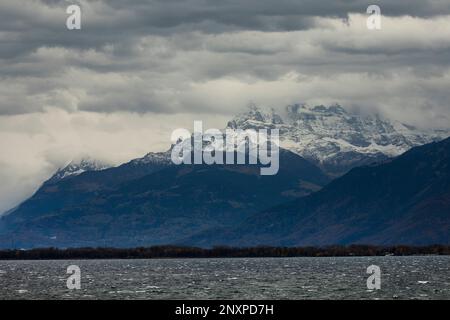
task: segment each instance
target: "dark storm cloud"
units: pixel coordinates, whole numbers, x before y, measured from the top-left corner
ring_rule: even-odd
[[[371,1],[356,1],[276,0],[230,0],[226,1],[206,0],[196,0],[178,1],[172,0],[150,1],[124,1],[118,0],[106,1],[81,1],[83,16],[83,26],[87,32],[72,33],[68,36],[67,31],[61,28],[65,22],[65,9],[73,1],[31,1],[27,2],[7,0],[0,5],[0,30],[8,32],[6,42],[8,46],[2,45],[0,49],[0,56],[10,58],[44,45],[83,48],[98,48],[105,44],[125,41],[148,34],[160,34],[165,35],[195,30],[207,33],[217,33],[242,30],[281,31],[304,30],[315,26],[315,17],[338,17],[346,20],[348,13],[365,13],[367,6],[375,3]],[[386,1],[374,2],[381,7],[384,16],[398,16],[405,15],[421,17],[429,17],[450,14],[450,2],[443,0]]]
[[[448,1],[358,1],[238,0],[216,1],[204,0],[118,1],[80,1],[47,0],[23,2],[8,0],[0,2],[0,114],[6,115],[42,111],[48,108],[59,108],[71,111],[83,110],[109,113],[118,111],[167,113],[188,112],[233,113],[252,99],[262,103],[282,105],[295,99],[316,100],[335,100],[372,105],[375,94],[382,94],[379,103],[388,106],[397,101],[387,99],[386,92],[399,75],[416,80],[412,85],[420,88],[423,77],[440,79],[447,85],[449,69],[450,45],[449,22],[450,6]],[[365,26],[366,9],[369,4],[380,5],[383,16],[383,31],[371,34]],[[82,31],[69,31],[65,28],[66,6],[78,2],[82,9]],[[438,87],[434,90],[416,90],[428,104],[441,106],[448,96]],[[354,92],[348,92],[328,80],[344,77]],[[377,82],[379,91],[372,94],[364,90],[364,81]],[[420,101],[406,93],[406,89],[396,82],[404,100]],[[224,96],[231,100],[216,102]],[[352,17],[352,13],[360,14],[362,18]]]
[[[349,13],[364,13],[368,5],[373,4],[373,1],[355,1],[275,0],[230,0],[226,1],[206,0],[188,0],[184,1],[172,0],[142,0],[132,1],[106,0],[82,1],[46,0],[25,2],[8,0],[0,3],[0,29],[2,33],[0,51],[0,57],[6,59],[17,58],[43,46],[60,46],[68,48],[90,48],[99,49],[107,43],[120,43],[125,48],[141,37],[147,35],[168,35],[193,31],[199,31],[203,33],[218,33],[245,30],[268,31],[283,31],[304,30],[316,26],[316,17],[335,17],[346,19]],[[412,1],[375,1],[381,7],[384,16],[400,16],[405,15],[421,17],[429,17],[450,14],[450,2],[444,0]],[[71,3],[79,3],[82,8],[84,32],[74,32],[69,34],[64,28],[66,16],[65,9]]]

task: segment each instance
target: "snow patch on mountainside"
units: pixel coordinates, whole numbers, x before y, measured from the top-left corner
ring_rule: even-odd
[[[164,165],[171,164],[171,149],[167,150],[169,151],[161,152],[153,152],[147,153],[144,157],[132,160],[131,163],[138,165],[149,165],[147,164]]]

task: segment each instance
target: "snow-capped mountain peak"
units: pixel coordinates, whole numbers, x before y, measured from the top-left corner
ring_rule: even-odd
[[[266,110],[253,106],[248,111],[238,115],[228,123],[228,128],[251,129],[279,129],[281,147],[292,151],[317,164],[327,171],[332,174],[341,174],[356,166],[400,155],[412,147],[443,139],[449,135],[450,131],[422,130],[394,121],[388,120],[377,114],[367,115],[350,112],[338,104],[327,106],[310,106],[302,104],[288,105],[283,112],[277,113],[272,109]]]
[[[75,176],[87,171],[98,171],[106,169],[111,166],[100,161],[88,158],[84,158],[80,161],[72,161],[65,166],[61,168],[53,175],[49,181],[53,182],[61,180],[71,176]]]
[[[168,150],[163,152],[151,152],[147,153],[144,157],[132,160],[131,163],[132,163],[136,165],[145,165],[149,164],[160,165],[164,165],[171,164],[171,151],[172,147]]]
[[[283,118],[272,109],[265,111],[258,107],[254,105],[252,105],[247,112],[239,114],[227,123],[227,128],[237,129],[260,128],[267,128],[265,129],[275,128],[275,126],[284,125]]]

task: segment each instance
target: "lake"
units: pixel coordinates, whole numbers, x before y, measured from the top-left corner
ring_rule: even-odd
[[[34,261],[0,261],[0,299],[450,299],[450,256],[423,256],[401,257],[387,256],[385,257],[328,257],[314,258],[308,257],[286,258],[186,259],[107,260],[56,260]],[[366,282],[369,275],[365,272],[370,265],[378,265],[381,270],[381,290],[368,290]],[[81,271],[81,290],[68,290],[66,283],[70,275],[66,273],[69,265],[78,265]]]

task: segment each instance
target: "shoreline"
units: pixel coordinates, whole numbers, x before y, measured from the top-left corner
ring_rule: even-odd
[[[0,259],[0,264],[3,262],[13,262],[20,261],[24,262],[51,261],[111,261],[115,260],[122,261],[130,260],[128,261],[151,260],[199,260],[218,259],[222,260],[245,259],[276,259],[299,258],[380,258],[387,257],[385,258],[394,257],[420,257],[424,258],[429,257],[446,257],[450,256],[450,255],[446,254],[417,254],[413,255],[391,255],[367,256],[361,255],[363,256],[301,256],[279,257],[270,256],[248,257],[180,257],[165,257],[143,258],[69,258],[53,259],[49,258],[35,259]]]
[[[208,249],[194,247],[172,246],[159,246],[132,248],[70,248],[62,249],[54,248],[16,249],[6,249],[0,250],[0,261],[29,260],[99,260],[116,259],[123,260],[128,259],[132,260],[153,259],[182,259],[235,258],[279,258],[302,257],[365,257],[388,256],[435,256],[450,255],[450,245],[412,246],[401,245],[387,246],[356,245],[343,246],[305,247],[270,247],[266,246],[252,247],[227,247],[221,246]]]

